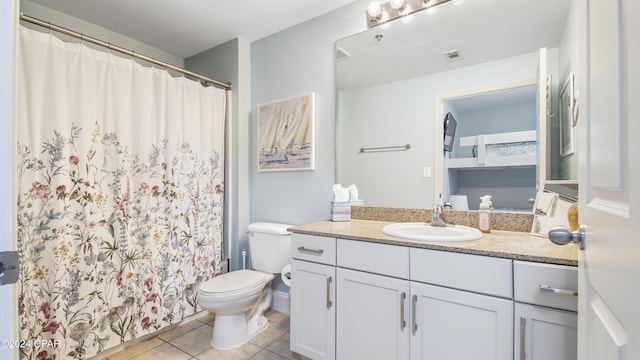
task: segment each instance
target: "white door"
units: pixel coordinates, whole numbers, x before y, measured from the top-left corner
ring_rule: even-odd
[[[629,359],[640,359],[640,252],[640,3],[636,0],[579,0],[580,67],[578,80],[579,100],[580,221],[586,228],[586,248],[580,252],[578,354],[580,359],[608,360]]]
[[[335,359],[335,334],[336,330],[335,311],[335,276],[336,268],[332,266],[297,260],[293,259],[292,264],[292,281],[290,293],[291,297],[290,334],[291,334],[290,343],[291,350],[297,353],[316,360],[330,360]]]
[[[357,271],[337,268],[337,316],[336,351],[338,360],[366,360],[373,359],[396,360],[409,360],[409,281]]]
[[[574,312],[520,303],[515,303],[514,340],[514,359],[529,360],[577,360],[577,314]]]
[[[548,171],[551,165],[547,154],[549,150],[548,145],[548,133],[549,135],[548,116],[551,110],[550,105],[551,90],[550,92],[551,80],[548,70],[547,48],[541,48],[539,51],[539,58],[537,74],[537,107],[536,111],[538,120],[537,125],[537,154],[538,158],[537,165],[536,183],[538,187],[547,179]]]
[[[486,360],[512,360],[513,326],[513,302],[510,300],[442,287],[412,282],[411,287],[411,356],[412,360],[426,359],[452,360],[463,359]]]
[[[15,46],[17,19],[17,0],[0,1],[0,170],[0,202],[2,206],[0,212],[0,251],[14,250],[15,244],[15,194],[13,186],[14,166],[13,158],[15,137],[13,128],[14,120],[14,83],[15,65],[14,58],[16,53]],[[0,286],[0,318],[2,322],[0,329],[0,359],[17,359],[18,350],[9,341],[17,339],[17,311],[15,291],[15,285]]]

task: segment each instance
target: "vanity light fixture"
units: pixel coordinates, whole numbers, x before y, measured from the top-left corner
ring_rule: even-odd
[[[423,6],[427,15],[433,15],[437,10],[436,6],[435,8],[436,2],[436,0],[423,0]]]
[[[392,8],[397,10],[399,15],[401,16],[405,16],[411,13],[412,12],[412,8],[410,4],[408,4],[406,0],[392,0],[388,3]]]
[[[370,3],[367,10],[367,23],[369,28],[379,26],[383,28],[387,28],[393,20],[399,19],[404,23],[410,22],[415,14],[422,12],[428,14],[432,14],[442,5],[450,3],[459,5],[465,0],[389,0],[388,2],[380,4],[377,0]]]
[[[376,1],[374,1],[369,4],[367,11],[369,18],[369,23],[380,24],[387,22],[388,18],[388,12]]]

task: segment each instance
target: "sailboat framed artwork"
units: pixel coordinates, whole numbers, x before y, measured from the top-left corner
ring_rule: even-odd
[[[315,93],[311,93],[300,96],[296,96],[260,104],[258,106],[258,171],[284,171],[315,170]]]

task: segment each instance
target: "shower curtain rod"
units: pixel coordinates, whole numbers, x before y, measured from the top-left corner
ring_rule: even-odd
[[[20,19],[49,29],[55,31],[80,39],[82,41],[86,41],[130,56],[139,59],[143,60],[148,62],[195,78],[199,80],[204,84],[209,83],[219,86],[225,89],[230,90],[232,87],[231,83],[225,83],[187,70],[155,59],[112,44],[68,29],[24,14],[25,13],[20,12]]]

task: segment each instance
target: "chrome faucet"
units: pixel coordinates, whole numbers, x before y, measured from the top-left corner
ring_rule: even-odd
[[[448,225],[444,219],[442,217],[443,209],[442,205],[436,204],[433,207],[433,211],[432,218],[430,224],[432,226],[444,227]]]

